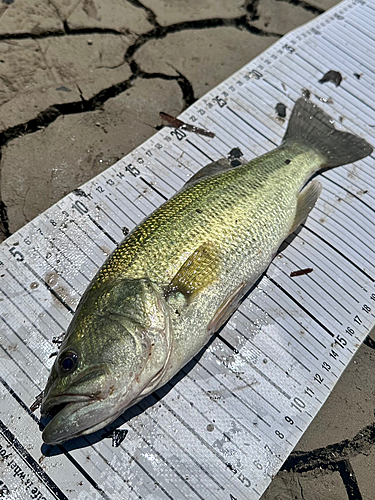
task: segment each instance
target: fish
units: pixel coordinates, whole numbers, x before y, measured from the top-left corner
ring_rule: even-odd
[[[114,251],[99,270],[82,297],[53,364],[43,395],[41,410],[42,416],[52,416],[43,431],[42,440],[52,446],[100,430],[120,416],[125,410],[165,384],[201,350],[215,333],[223,326],[268,267],[284,240],[305,221],[320,195],[323,186],[314,176],[322,170],[354,162],[371,154],[374,148],[362,138],[335,128],[331,118],[308,99],[299,98],[293,108],[285,134],[280,146],[246,163],[222,158],[204,167],[193,176],[180,191],[157,209],[134,229]]]

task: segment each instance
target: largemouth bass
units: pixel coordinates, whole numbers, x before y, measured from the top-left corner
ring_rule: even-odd
[[[305,220],[320,195],[321,185],[316,179],[306,183],[319,170],[353,162],[370,154],[373,149],[366,141],[352,134],[336,130],[329,116],[308,100],[299,99],[293,109],[285,136],[279,147],[248,163],[234,167],[228,160],[222,159],[203,168],[172,198],[154,212],[129,234],[101,268],[82,298],[55,360],[44,393],[41,410],[42,415],[55,415],[43,431],[43,440],[48,444],[55,444],[99,430],[113,421],[128,408],[167,382],[204,347],[210,338],[229,318],[251,287],[268,267],[282,242]]]

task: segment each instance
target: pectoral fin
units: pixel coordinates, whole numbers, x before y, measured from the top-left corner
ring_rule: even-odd
[[[202,290],[215,281],[219,272],[219,253],[217,247],[211,242],[205,242],[196,249],[183,264],[166,289],[164,295],[167,298],[173,294],[181,293],[188,302],[196,293]]]
[[[313,180],[305,186],[298,196],[296,214],[290,233],[296,230],[300,225],[307,217],[314,206],[320,195],[322,190],[322,186],[320,182],[316,180]]]

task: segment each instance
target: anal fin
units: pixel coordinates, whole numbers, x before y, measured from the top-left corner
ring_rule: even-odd
[[[320,195],[322,190],[322,186],[320,182],[316,180],[313,180],[306,185],[298,195],[296,213],[295,217],[290,233],[296,230],[305,219],[306,219],[310,212],[314,207]]]

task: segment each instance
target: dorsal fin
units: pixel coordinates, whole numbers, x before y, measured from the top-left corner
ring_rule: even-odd
[[[237,160],[231,161],[225,158],[223,158],[218,160],[207,165],[201,169],[189,179],[186,183],[183,188],[184,189],[191,186],[197,182],[201,180],[205,179],[232,169],[237,167],[241,163]]]

